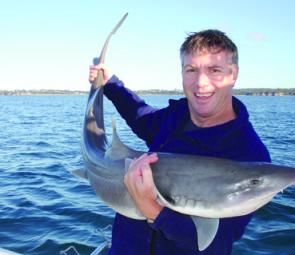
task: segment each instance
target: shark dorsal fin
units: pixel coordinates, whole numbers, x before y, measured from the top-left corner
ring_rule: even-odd
[[[114,118],[112,118],[112,129],[113,127],[112,141],[111,145],[105,153],[105,158],[107,158],[111,160],[115,160],[122,159],[130,157],[133,153],[133,150],[131,149],[122,142],[119,137],[116,130],[116,123]]]

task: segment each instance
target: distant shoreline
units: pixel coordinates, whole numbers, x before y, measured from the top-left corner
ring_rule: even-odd
[[[0,95],[5,96],[27,96],[42,95],[47,96],[54,95],[52,96],[65,95],[88,95],[89,91],[81,91],[59,90],[47,90],[41,89],[43,90],[0,90]],[[287,89],[283,89],[277,88],[279,89],[259,88],[255,88],[251,89],[234,89],[233,91],[235,95],[261,96],[295,96],[295,88]],[[141,95],[183,95],[182,90],[160,90],[152,89],[150,90],[139,90],[135,92]]]

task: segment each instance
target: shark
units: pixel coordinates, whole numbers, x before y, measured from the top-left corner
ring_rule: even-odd
[[[151,165],[153,177],[158,192],[158,202],[164,206],[183,214],[190,215],[196,227],[197,233],[196,249],[201,251],[206,249],[213,241],[218,229],[220,218],[242,216],[253,212],[265,205],[278,193],[295,184],[295,168],[263,162],[239,162],[226,159],[191,155],[157,152],[159,160]],[[88,180],[93,189],[100,199],[115,211],[127,217],[139,220],[147,220],[138,209],[123,182],[124,176],[133,158],[139,157],[144,151],[135,150],[125,145],[120,139],[116,130],[115,120],[112,121],[113,131],[111,144],[108,143],[104,124],[103,97],[103,73],[99,72],[97,78],[91,85],[84,120],[81,145],[84,162],[84,168],[72,172],[76,175]],[[128,13],[126,13],[109,35],[104,45],[99,58],[99,63],[104,63],[107,49],[111,36],[115,33],[127,17]]]

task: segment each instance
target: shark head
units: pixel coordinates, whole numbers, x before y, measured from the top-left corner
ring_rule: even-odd
[[[245,174],[242,174],[243,178],[223,188],[224,200],[224,204],[223,208],[226,208],[226,210],[223,209],[224,213],[229,215],[236,214],[242,215],[250,213],[258,209],[272,200],[274,196],[288,187],[295,184],[295,173],[294,168],[266,163],[242,163],[245,167]]]
[[[268,202],[278,193],[287,187],[295,184],[295,170],[294,168],[265,163],[238,162],[213,158],[211,159],[199,157],[189,157],[181,155],[174,159],[169,159],[171,168],[164,171],[159,171],[157,167],[165,168],[163,161],[166,159],[160,155],[159,166],[155,166],[154,173],[156,185],[158,189],[159,202],[165,206],[182,213],[209,218],[222,218],[239,216],[248,214],[256,210],[264,205]]]

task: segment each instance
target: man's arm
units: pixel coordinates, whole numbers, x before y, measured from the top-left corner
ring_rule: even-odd
[[[112,72],[109,68],[102,64],[90,66],[89,81],[92,83],[95,79],[99,70],[103,71],[104,93],[108,99],[112,101],[117,110],[120,114],[126,121],[133,131],[138,136],[142,139],[146,141],[147,145],[152,142],[155,135],[156,135],[160,128],[159,124],[161,120],[161,116],[164,116],[164,111],[156,109],[149,105],[143,100],[139,97],[133,92],[124,86],[123,82],[118,79]],[[155,118],[156,114],[158,116]]]

